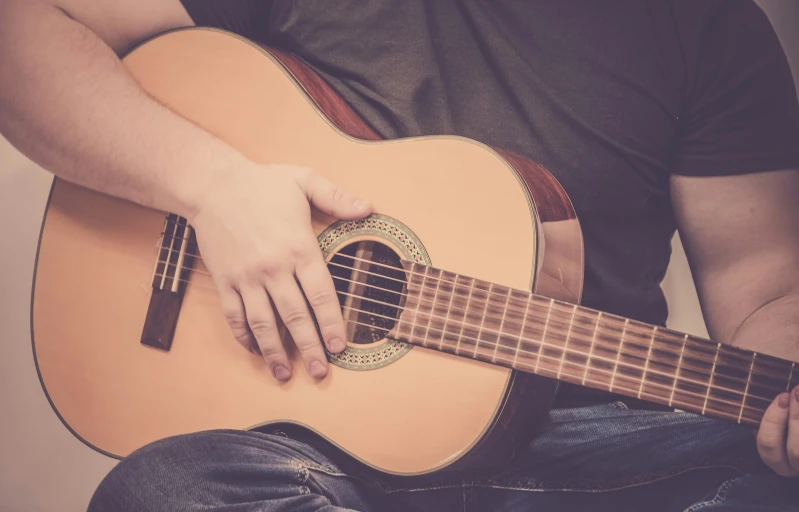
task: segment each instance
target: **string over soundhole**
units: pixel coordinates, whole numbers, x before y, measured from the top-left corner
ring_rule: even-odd
[[[353,370],[369,370],[383,367],[399,359],[412,349],[413,345],[392,339],[392,328],[396,332],[407,294],[407,274],[401,261],[430,265],[430,259],[419,238],[403,223],[386,215],[373,214],[363,219],[336,222],[319,235],[319,243],[333,278],[347,331],[347,348],[339,354],[328,353],[328,358],[333,365]]]
[[[362,345],[374,343],[386,338],[388,333],[395,325],[404,302],[405,292],[405,273],[402,268],[399,255],[387,246],[376,241],[358,241],[345,246],[330,259],[328,267],[333,277],[347,331],[347,339],[352,343]]]

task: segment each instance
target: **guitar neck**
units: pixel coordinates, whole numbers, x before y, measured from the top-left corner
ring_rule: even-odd
[[[403,262],[408,277],[407,298],[397,325],[391,335],[402,341],[571,383],[612,392],[743,424],[758,425],[766,409],[777,395],[799,384],[799,370],[796,363],[591,309],[410,262]]]

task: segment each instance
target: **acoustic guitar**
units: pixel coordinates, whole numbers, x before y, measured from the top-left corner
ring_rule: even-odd
[[[55,179],[40,237],[32,304],[34,354],[42,385],[57,415],[78,438],[102,453],[121,458],[145,444],[172,435],[219,428],[243,429],[290,424],[306,428],[371,467],[398,476],[503,464],[546,418],[559,380],[599,389],[755,427],[774,396],[799,384],[797,363],[731,347],[580,306],[583,266],[582,237],[574,209],[559,183],[542,167],[518,155],[457,136],[433,136],[384,141],[302,60],[219,30],[198,28],[169,32],[140,45],[122,60],[146,92],[184,117],[224,139],[255,162],[307,165],[356,195],[371,199],[378,213],[359,221],[341,222],[314,211],[313,226],[336,286],[349,337],[346,351],[329,355],[330,372],[321,382],[306,374],[288,336],[283,338],[294,365],[292,379],[283,385],[273,379],[263,359],[244,350],[233,338],[187,221]]]

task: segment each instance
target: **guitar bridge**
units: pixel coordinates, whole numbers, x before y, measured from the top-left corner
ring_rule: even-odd
[[[152,293],[142,332],[141,343],[156,348],[166,351],[170,350],[186,286],[193,266],[194,260],[198,253],[196,241],[193,230],[187,223],[186,219],[170,213],[165,221],[161,245],[153,272]]]

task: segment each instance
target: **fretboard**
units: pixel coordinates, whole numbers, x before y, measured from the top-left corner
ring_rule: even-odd
[[[799,367],[796,363],[625,318],[410,262],[403,262],[408,276],[407,299],[397,325],[392,334],[402,341],[527,372],[744,424],[758,425],[771,401],[779,394],[799,385]]]

